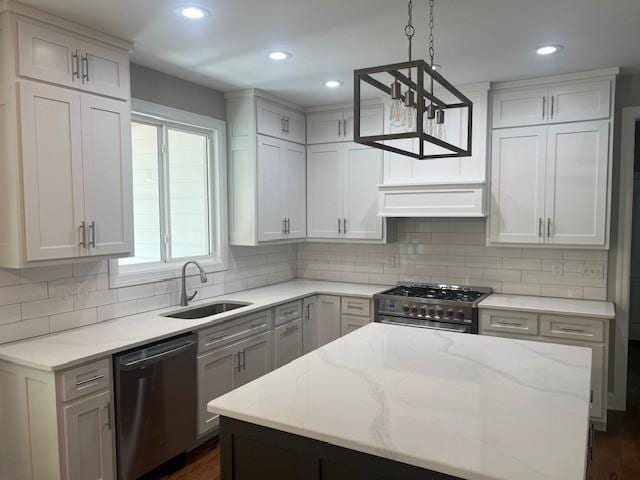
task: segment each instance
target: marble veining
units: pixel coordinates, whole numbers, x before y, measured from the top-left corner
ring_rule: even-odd
[[[209,410],[216,413],[471,480],[576,480],[584,478],[589,417],[591,354],[588,348],[428,330],[393,325],[369,324],[209,403]]]

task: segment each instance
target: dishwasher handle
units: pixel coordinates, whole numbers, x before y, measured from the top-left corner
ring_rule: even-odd
[[[175,346],[175,342],[167,344],[167,349],[148,355],[144,355],[132,361],[126,361],[126,359],[121,359],[120,369],[130,370],[138,368],[142,368],[150,364],[157,363],[165,358],[178,353],[196,344],[196,341],[192,339],[188,339],[183,341],[181,345]]]

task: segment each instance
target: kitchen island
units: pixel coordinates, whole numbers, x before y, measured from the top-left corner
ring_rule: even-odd
[[[208,410],[221,415],[222,479],[244,480],[261,478],[298,479],[443,479],[576,480],[585,478],[589,443],[589,405],[591,354],[587,348],[437,331],[392,325],[369,324],[209,403]]]

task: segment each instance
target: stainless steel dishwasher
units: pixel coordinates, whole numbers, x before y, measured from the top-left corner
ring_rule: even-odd
[[[195,334],[188,334],[141,347],[114,356],[118,480],[134,480],[161,464],[193,447],[196,440],[196,394],[197,390],[196,369],[197,338]]]

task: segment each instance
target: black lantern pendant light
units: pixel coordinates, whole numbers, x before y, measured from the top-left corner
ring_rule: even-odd
[[[473,103],[434,69],[434,0],[428,0],[429,10],[429,63],[420,59],[412,60],[412,42],[415,31],[413,24],[413,0],[408,1],[408,21],[404,31],[408,41],[408,61],[400,63],[354,70],[354,142],[421,159],[471,156],[472,127]],[[391,101],[385,134],[361,136],[360,127],[361,96],[361,81],[390,96]],[[466,143],[462,146],[447,142],[445,127],[445,111],[461,108],[467,119]],[[399,147],[397,140],[419,138],[419,147],[417,152]],[[457,99],[449,104],[437,96],[434,85],[440,85],[440,90]],[[435,149],[428,145],[440,147]]]

